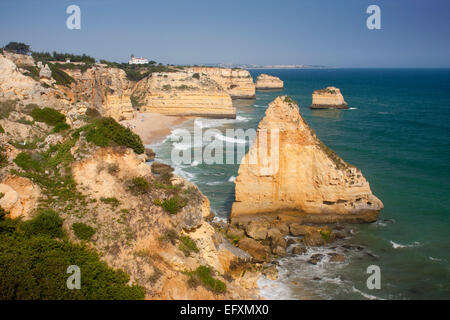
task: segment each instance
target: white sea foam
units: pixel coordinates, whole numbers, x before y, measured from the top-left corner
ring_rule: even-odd
[[[349,110],[355,110],[359,108],[353,107],[349,107]]]
[[[247,142],[245,139],[239,139],[225,136],[221,134],[215,134],[215,137],[220,140],[231,143],[244,144]]]
[[[222,181],[215,181],[211,182],[207,182],[206,185],[212,186],[217,185],[219,185],[223,183]]]
[[[194,124],[196,127],[205,128],[212,128],[221,126],[226,124],[238,122],[245,122],[249,121],[249,118],[239,115],[234,119],[209,119],[199,118],[195,119]]]
[[[257,283],[259,290],[260,295],[265,299],[272,300],[288,300],[293,299],[292,297],[291,288],[286,284],[280,281],[267,279],[264,275],[258,279]]]
[[[352,289],[353,291],[358,293],[360,294],[367,299],[372,300],[386,300],[379,297],[372,295],[367,294],[359,290],[354,287],[352,287]]]
[[[234,182],[236,178],[235,176],[231,176],[228,180],[228,182]]]
[[[438,261],[439,262],[443,260],[436,258],[434,258],[430,256],[429,259],[433,261]]]
[[[420,242],[414,242],[411,244],[404,245],[402,244],[397,243],[391,240],[390,241],[390,242],[393,248],[396,249],[403,248],[407,248],[416,247],[421,245]]]
[[[199,164],[199,162],[195,160],[191,163],[191,166],[195,167],[193,166],[198,166]]]

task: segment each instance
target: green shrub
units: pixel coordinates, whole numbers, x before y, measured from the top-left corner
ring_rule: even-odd
[[[198,80],[199,78],[200,80],[200,74],[198,73],[194,73],[192,77]]]
[[[40,77],[40,72],[38,68],[39,67],[28,65],[19,65],[18,67],[28,71],[28,74],[25,75],[28,75],[33,79],[37,81],[39,81]]]
[[[83,223],[74,223],[72,226],[72,228],[75,234],[80,240],[84,240],[89,241],[95,233],[96,231],[94,228]]]
[[[155,284],[162,275],[163,274],[162,271],[158,268],[157,267],[153,267],[154,271],[152,275],[151,275],[149,279],[152,284]]]
[[[60,112],[56,110],[51,108],[46,107],[42,109],[38,108],[34,108],[31,112],[31,115],[35,121],[42,122],[43,122],[51,126],[55,126],[61,123],[65,123],[66,119],[65,115],[61,114]]]
[[[15,231],[15,227],[19,222],[10,218],[0,222],[0,300],[59,300],[90,299],[94,300],[119,299],[143,299],[145,295],[145,289],[136,285],[128,286],[129,276],[122,271],[112,269],[104,262],[100,260],[97,253],[81,245],[76,245],[66,241],[61,241],[38,235],[30,237]],[[68,276],[67,269],[71,265],[77,265],[81,270],[81,290],[68,290],[66,284]]]
[[[175,214],[179,212],[186,204],[186,200],[177,195],[163,201],[162,206],[163,209],[167,212],[171,214]]]
[[[94,108],[87,108],[86,113],[85,111],[85,115],[89,118],[93,119],[96,118],[101,117],[101,116],[98,110]]]
[[[76,82],[74,78],[73,78],[64,71],[60,69],[62,67],[57,64],[48,64],[50,69],[51,69],[52,74],[52,78],[55,80],[57,85],[70,86],[71,83],[75,83]]]
[[[179,249],[186,255],[184,256],[189,256],[191,252],[199,253],[199,250],[196,244],[193,240],[193,239],[188,236],[182,236],[183,237],[180,237],[181,244],[180,242]]]
[[[321,232],[320,233],[323,239],[327,242],[330,240],[331,236],[331,230],[329,229],[323,229],[319,231]]]
[[[28,170],[33,170],[38,172],[43,170],[42,169],[40,162],[36,160],[33,160],[30,154],[26,152],[21,152],[23,153],[18,154],[14,161],[18,166],[27,171]]]
[[[145,149],[140,137],[134,133],[128,128],[126,128],[118,123],[112,118],[101,118],[96,120],[93,124],[85,127],[81,130],[86,130],[86,140],[102,147],[113,145],[125,146],[131,148],[138,154],[144,153]]]
[[[0,168],[1,168],[7,165],[8,164],[8,160],[5,150],[0,145]]]
[[[189,272],[186,274],[190,277],[188,282],[191,286],[195,287],[201,284],[208,289],[212,290],[214,292],[218,293],[222,293],[226,292],[226,287],[225,283],[220,280],[213,278],[211,268],[207,266],[200,266],[194,272]]]
[[[158,206],[162,206],[162,200],[158,198],[153,200],[153,204]]]
[[[144,194],[149,191],[150,183],[143,177],[136,177],[131,180],[131,184],[130,189],[133,193],[138,194]]]
[[[0,125],[0,133],[5,133],[5,132],[4,128]]]
[[[66,123],[61,123],[63,122],[56,124],[53,130],[54,133],[58,133],[58,132],[66,130],[70,128],[70,126]]]
[[[52,238],[63,238],[64,234],[62,227],[63,220],[59,216],[56,212],[50,209],[49,209],[39,211],[37,215],[32,219],[22,224],[22,229],[26,235],[30,236],[41,235],[48,236]]]

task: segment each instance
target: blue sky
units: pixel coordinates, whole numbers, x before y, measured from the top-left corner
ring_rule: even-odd
[[[0,47],[11,41],[20,41],[30,44],[35,51],[50,51],[83,53],[113,61],[126,61],[131,53],[164,63],[185,64],[217,63],[282,64],[313,64],[340,67],[450,67],[450,0],[389,0],[385,1],[369,0],[280,0],[276,1],[230,0],[223,1],[183,0],[146,1],[132,0],[123,1],[115,0],[45,0],[35,1],[15,0],[0,2]],[[81,7],[81,30],[70,30],[66,28],[66,7],[72,3]],[[366,7],[375,3],[381,7],[381,30],[368,30],[366,26]]]

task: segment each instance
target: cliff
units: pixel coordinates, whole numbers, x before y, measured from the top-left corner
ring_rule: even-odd
[[[284,85],[283,81],[281,80],[277,77],[266,74],[261,74],[257,77],[255,85],[257,90],[279,90],[283,89]]]
[[[168,115],[187,116],[197,116],[223,118],[236,118],[236,110],[232,105],[232,101],[228,93],[215,81],[206,76],[183,71],[181,72],[154,73],[138,82],[133,92],[133,96],[140,111],[159,113]]]
[[[294,221],[301,223],[368,222],[375,221],[384,204],[372,194],[369,184],[359,169],[347,163],[322,143],[300,115],[297,104],[288,97],[280,96],[270,103],[265,116],[258,125],[257,141],[263,141],[263,133],[268,132],[268,144],[272,146],[272,150],[258,146],[256,142],[251,146],[248,154],[244,157],[236,179],[236,195],[231,214],[231,220],[252,219],[260,214],[276,218],[287,216]],[[255,154],[259,161],[249,162]],[[269,165],[265,166],[266,161]]]
[[[98,110],[102,115],[111,117],[118,120],[130,119],[134,117],[134,110],[130,99],[132,90],[134,84],[126,78],[126,74],[122,69],[99,66],[94,66],[83,72],[79,69],[64,69],[64,64],[60,67],[69,75],[77,81],[71,85],[70,90],[73,95],[72,102],[78,101],[87,102],[92,107]]]
[[[190,67],[185,69],[186,71],[201,75],[204,74],[215,81],[230,95],[232,99],[255,99],[255,84],[253,83],[253,79],[250,74],[247,70],[237,69],[224,68],[208,67]]]
[[[315,90],[312,95],[312,105],[309,107],[312,109],[326,109],[331,108],[342,109],[346,109],[349,107],[345,101],[343,96],[338,88],[334,87],[328,87],[320,90]]]
[[[92,259],[99,259],[115,270],[123,270],[124,287],[130,284],[139,286],[147,299],[258,299],[257,284],[258,274],[251,270],[251,256],[230,243],[217,226],[207,221],[211,214],[208,200],[195,185],[177,176],[158,173],[148,165],[142,143],[131,132],[110,119],[79,116],[71,122],[78,123],[78,131],[72,126],[60,132],[54,132],[54,128],[38,121],[24,121],[28,116],[20,106],[2,119],[7,125],[0,134],[0,238],[12,251],[21,249],[17,241],[25,231],[31,234],[22,241],[52,241],[48,232],[57,235],[52,245],[77,246],[69,251],[57,270],[47,259],[39,262],[46,273],[40,277],[35,275],[35,265],[30,265],[33,290],[26,290],[29,284],[16,274],[1,274],[3,280],[0,290],[15,287],[21,288],[22,298],[30,298],[32,291],[40,297],[54,297],[61,290],[67,292],[64,281],[55,281],[66,262],[72,259],[73,250],[84,250],[83,257],[96,252]],[[76,299],[86,294],[98,298],[106,293],[103,283],[99,283],[101,276],[90,273],[93,261],[80,259],[76,263],[82,269],[83,289],[69,297]],[[21,261],[34,261],[42,255],[51,254],[54,247],[42,245],[39,250],[24,244],[26,248]],[[23,144],[20,140],[22,131],[35,133],[33,142]],[[15,264],[14,255],[3,257],[2,263]],[[12,131],[14,124],[26,126],[16,133]],[[120,297],[118,288],[112,291],[112,298]],[[46,229],[48,222],[51,218],[51,230]],[[50,281],[55,287],[47,286]],[[45,215],[44,221],[38,219]]]
[[[71,77],[73,81],[64,85],[57,82],[53,77],[53,72],[49,66],[40,62],[36,63],[32,57],[27,55],[14,54],[5,52],[4,56],[0,54],[0,98],[19,100],[21,104],[33,103],[42,106],[53,106],[66,112],[85,112],[88,107],[96,109],[102,115],[112,117],[117,120],[133,118],[134,114],[130,98],[133,84],[127,80],[125,72],[117,68],[109,68],[98,66],[94,66],[82,71],[82,67],[77,68],[59,63],[53,70],[58,69],[58,75],[67,78]]]

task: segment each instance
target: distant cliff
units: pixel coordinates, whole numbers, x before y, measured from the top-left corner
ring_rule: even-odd
[[[253,79],[250,74],[247,70],[239,69],[222,68],[210,67],[187,67],[186,70],[193,73],[200,74],[204,74],[217,82],[230,95],[232,99],[251,99],[255,98],[255,84],[253,83]]]
[[[268,130],[271,136],[276,135],[275,130],[279,130],[278,149],[273,141],[268,139],[273,149],[269,149],[268,153],[260,153],[256,141],[251,147],[249,152],[244,158],[235,181],[236,185],[235,201],[232,208],[231,219],[235,221],[264,214],[276,217],[284,214],[292,217],[300,223],[311,222],[315,223],[344,222],[368,222],[375,221],[384,204],[372,194],[369,184],[359,169],[347,163],[322,143],[300,115],[297,104],[288,97],[284,96],[275,99],[269,106],[264,117],[258,127],[258,139],[262,139],[261,133]],[[249,154],[259,154],[259,161],[255,164],[249,164]],[[272,172],[264,171],[264,164],[266,160],[276,170]],[[262,147],[261,151],[268,151]]]
[[[283,81],[281,80],[277,77],[266,74],[261,74],[257,77],[255,85],[257,90],[279,90],[283,89],[284,85]]]
[[[180,71],[182,72],[154,73],[143,79],[138,82],[133,92],[133,97],[139,110],[143,112],[154,112],[169,115],[214,117],[221,118],[236,118],[236,112],[229,94],[215,81],[206,75],[202,75],[190,72]]]

